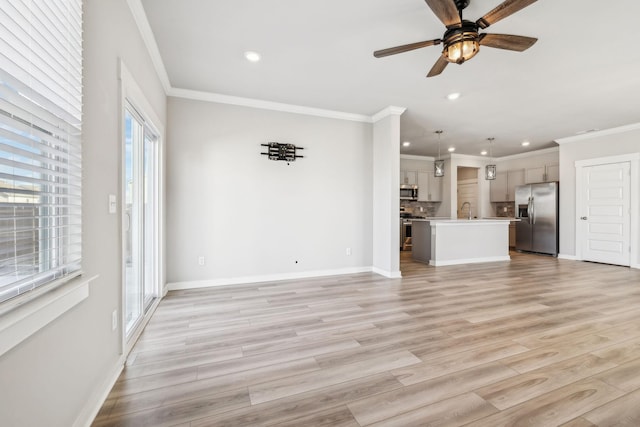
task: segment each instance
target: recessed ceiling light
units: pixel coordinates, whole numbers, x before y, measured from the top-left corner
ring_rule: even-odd
[[[259,53],[252,51],[248,51],[244,53],[246,59],[251,62],[256,62],[260,61],[261,57]]]
[[[487,151],[486,150],[482,150],[480,154],[484,156],[485,155],[487,155]]]
[[[455,151],[455,147],[449,147],[448,150],[449,152],[453,152]]]
[[[459,98],[461,94],[457,92],[453,93],[451,93],[447,95],[447,99],[450,100],[455,100]]]
[[[405,141],[401,144],[405,147],[409,147],[411,144],[411,142],[407,141]]]
[[[530,142],[528,141],[524,141],[520,144],[524,147],[529,146],[530,144]]]

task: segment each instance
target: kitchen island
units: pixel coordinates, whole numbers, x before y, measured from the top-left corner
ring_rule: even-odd
[[[437,266],[500,261],[509,261],[509,219],[448,219],[428,220],[414,219],[412,229],[412,256],[414,260]]]

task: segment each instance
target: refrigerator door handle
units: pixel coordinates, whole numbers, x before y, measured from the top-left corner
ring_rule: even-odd
[[[532,224],[531,220],[531,216],[532,212],[531,211],[532,207],[531,202],[531,197],[528,197],[527,212],[527,220],[528,224]]]
[[[531,218],[532,224],[535,224],[536,220],[535,215],[535,204],[534,197],[531,197],[530,201],[531,205]]]

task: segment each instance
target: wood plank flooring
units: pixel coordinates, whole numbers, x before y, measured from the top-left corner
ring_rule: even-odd
[[[566,426],[640,426],[640,271],[621,267],[564,260],[535,255],[512,253],[512,262],[434,268],[413,261],[404,253],[402,258],[403,279],[388,279],[369,273],[351,275],[171,292],[162,302],[132,352],[123,372],[92,425],[97,426],[168,426],[191,427],[222,426]]]

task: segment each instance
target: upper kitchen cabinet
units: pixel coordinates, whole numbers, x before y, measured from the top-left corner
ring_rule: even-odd
[[[546,166],[546,182],[550,182],[559,181],[559,164],[551,164]]]
[[[525,183],[525,169],[518,169],[504,172],[498,172],[496,175],[496,179],[491,181],[490,188],[490,202],[496,202],[515,201],[515,187]]]
[[[442,177],[434,177],[433,171],[423,172],[421,171],[417,173],[418,179],[418,201],[431,202],[429,201],[440,202],[442,199]]]
[[[559,180],[559,164],[549,164],[542,166],[527,168],[525,172],[525,183],[530,183],[551,182]]]
[[[403,185],[416,185],[418,184],[417,175],[417,171],[401,170],[400,173],[400,184]]]

